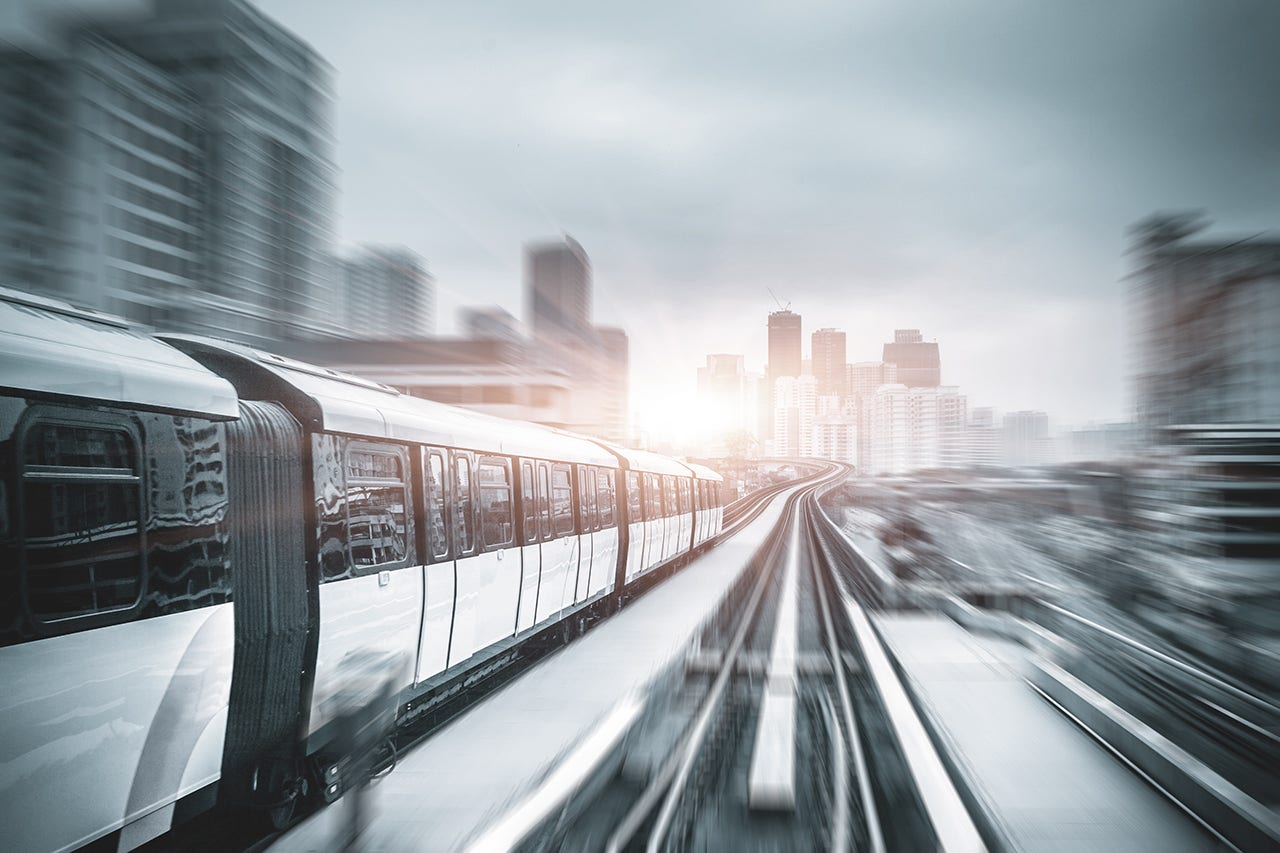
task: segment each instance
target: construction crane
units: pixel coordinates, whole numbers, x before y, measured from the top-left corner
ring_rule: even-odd
[[[767,288],[770,295],[778,306],[780,311],[789,311],[790,305],[790,300],[784,305],[780,299],[776,295],[771,288]]]

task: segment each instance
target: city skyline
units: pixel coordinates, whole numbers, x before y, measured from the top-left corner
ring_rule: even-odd
[[[1273,226],[1278,177],[1265,167],[1276,118],[1265,106],[1278,72],[1264,37],[1277,8],[1247,4],[1233,17],[1202,9],[1166,14],[1156,3],[1111,10],[1105,24],[1081,10],[946,9],[909,16],[890,7],[808,8],[803,15],[687,13],[676,28],[647,23],[674,14],[596,9],[553,21],[516,7],[492,16],[467,9],[365,9],[355,29],[343,7],[265,0],[259,8],[312,45],[335,69],[341,243],[398,242],[424,254],[437,281],[438,332],[458,331],[458,309],[478,304],[520,305],[522,243],[567,230],[590,248],[596,269],[596,321],[625,325],[632,336],[633,411],[639,426],[655,433],[695,395],[693,371],[708,352],[763,352],[770,287],[799,311],[847,331],[849,361],[873,359],[887,329],[919,326],[947,344],[952,381],[982,402],[1005,410],[1038,409],[1076,423],[1125,419],[1132,402],[1123,318],[1128,225],[1158,209],[1203,208],[1215,219],[1214,234],[1245,235]],[[145,8],[141,3],[27,3],[0,12],[6,34],[31,28],[36,8]],[[887,56],[876,35],[889,31],[914,49]],[[1035,51],[1049,33],[1060,49]]]

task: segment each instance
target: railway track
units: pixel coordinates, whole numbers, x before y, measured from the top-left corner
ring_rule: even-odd
[[[1280,706],[1271,698],[1261,696],[1228,681],[1168,650],[1164,650],[1057,605],[1040,603],[1031,615],[1037,622],[1072,643],[1082,653],[1069,667],[1081,678],[1135,716],[1152,726],[1251,796],[1274,809],[1280,804],[1275,784],[1275,768],[1280,765]]]
[[[519,850],[649,851],[716,849],[864,850],[981,849],[984,845],[935,753],[922,757],[903,745],[902,717],[915,716],[904,695],[886,697],[883,683],[896,680],[866,618],[856,626],[858,578],[839,550],[840,539],[817,501],[822,493],[848,476],[843,466],[833,466],[787,498],[777,528],[755,557],[721,619],[708,626],[683,668],[652,687],[647,705],[611,761],[522,840]],[[929,743],[921,729],[908,739]]]

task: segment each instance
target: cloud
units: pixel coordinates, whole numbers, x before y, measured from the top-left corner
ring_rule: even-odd
[[[565,230],[577,236],[593,257],[598,318],[630,330],[637,402],[690,387],[706,351],[744,351],[749,366],[762,367],[770,287],[806,316],[805,330],[832,325],[850,330],[850,358],[875,358],[895,326],[918,326],[941,342],[946,378],[963,383],[974,402],[1012,409],[1041,406],[1069,421],[1124,415],[1123,274],[1126,225],[1159,208],[1202,207],[1228,231],[1275,227],[1280,185],[1280,63],[1271,34],[1280,31],[1280,5],[1268,2],[982,3],[927,2],[597,3],[422,4],[401,0],[340,4],[263,0],[262,8],[313,44],[335,67],[343,240],[405,243],[427,256],[440,284],[442,314],[464,303],[500,302],[518,310],[521,242]]]

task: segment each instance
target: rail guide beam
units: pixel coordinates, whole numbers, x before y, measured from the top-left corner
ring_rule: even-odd
[[[800,544],[798,514],[792,529],[782,584],[782,592],[773,636],[768,673],[756,734],[749,778],[749,805],[752,810],[791,811],[795,806],[795,754],[798,623],[798,598],[797,581]]]

